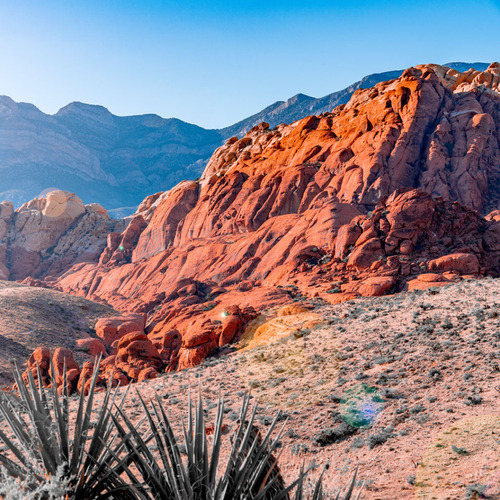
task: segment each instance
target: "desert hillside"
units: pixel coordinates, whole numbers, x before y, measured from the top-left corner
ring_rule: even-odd
[[[280,465],[287,481],[295,477],[302,464],[316,463],[317,467],[311,478],[316,477],[325,463],[331,463],[324,479],[329,498],[333,498],[332,489],[347,485],[358,467],[358,485],[363,484],[360,498],[373,500],[495,498],[500,498],[500,458],[498,438],[500,434],[500,283],[499,279],[487,278],[386,297],[364,298],[336,305],[326,305],[316,299],[298,300],[294,305],[269,309],[253,321],[239,342],[198,366],[137,384],[135,388],[146,401],[157,393],[180,433],[180,419],[186,418],[188,389],[195,395],[200,389],[208,412],[209,425],[213,423],[217,400],[221,395],[226,401],[225,421],[228,434],[236,427],[242,396],[249,390],[260,407],[256,420],[263,434],[278,411],[286,425],[280,450]],[[134,390],[128,396],[127,413],[135,423],[142,419],[143,412]]]
[[[35,349],[40,346],[44,346],[53,350],[58,346],[69,349],[75,353],[75,357],[80,363],[90,358],[84,351],[78,352],[77,345],[77,340],[89,337],[89,333],[93,334],[95,323],[101,317],[116,314],[115,310],[88,300],[44,288],[36,288],[5,281],[0,281],[0,340],[1,344],[0,355],[0,384],[12,384],[10,361],[16,361],[22,371],[27,360]]]
[[[21,0],[0,6],[0,376],[0,500],[500,500],[500,64],[499,53],[500,0],[439,2],[191,1],[38,2]]]

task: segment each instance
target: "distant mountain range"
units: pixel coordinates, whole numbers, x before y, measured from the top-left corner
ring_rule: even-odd
[[[299,94],[285,101],[279,101],[240,122],[220,130],[208,130],[174,118],[166,119],[154,114],[121,117],[112,114],[105,107],[74,102],[64,107],[54,115],[45,114],[31,104],[15,102],[7,96],[0,96],[0,200],[7,199],[18,205],[32,199],[48,189],[55,188],[76,192],[85,203],[98,202],[117,216],[122,216],[138,205],[146,195],[168,189],[184,179],[193,179],[200,176],[213,151],[231,136],[242,136],[259,123],[266,120],[272,128],[281,123],[289,123],[309,115],[323,113],[347,102],[356,90],[373,87],[377,83],[399,77],[403,71],[391,71],[367,76],[345,89],[320,98]],[[446,65],[463,72],[471,67],[484,71],[488,63],[447,63]]]

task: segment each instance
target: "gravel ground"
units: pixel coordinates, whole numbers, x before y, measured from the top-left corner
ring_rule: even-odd
[[[357,467],[362,499],[434,499],[500,498],[500,279],[488,279],[465,281],[440,288],[376,298],[366,298],[331,306],[316,300],[314,310],[305,310],[300,307],[268,311],[251,325],[236,349],[207,360],[201,366],[134,385],[128,397],[127,413],[137,423],[143,415],[135,390],[147,399],[158,393],[179,432],[181,419],[185,417],[189,390],[195,396],[200,390],[207,409],[208,423],[213,421],[217,400],[222,394],[226,404],[226,422],[229,432],[235,428],[242,397],[249,390],[259,406],[257,419],[261,432],[265,432],[277,411],[286,420],[279,460],[286,481],[292,480],[304,462],[313,465],[312,478],[316,477],[325,463],[330,465],[325,475],[325,486],[330,493],[348,484]]]

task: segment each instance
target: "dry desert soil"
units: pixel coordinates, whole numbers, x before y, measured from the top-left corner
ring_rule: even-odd
[[[127,397],[127,412],[137,424],[144,415],[136,391],[147,400],[155,394],[159,395],[179,432],[181,419],[185,418],[189,392],[196,396],[201,390],[209,424],[213,421],[218,398],[225,398],[228,435],[237,424],[242,397],[249,391],[259,408],[257,420],[262,432],[266,431],[276,413],[286,423],[281,442],[279,461],[287,482],[294,479],[303,463],[314,465],[310,478],[317,477],[323,465],[329,463],[325,476],[325,485],[332,499],[336,490],[347,486],[356,469],[362,499],[500,499],[500,279],[487,278],[478,280],[468,280],[442,287],[378,298],[363,298],[336,305],[305,300],[278,310],[270,310],[251,325],[237,347],[206,360],[202,365],[176,373],[165,374],[154,380],[135,384]]]
[[[148,400],[158,393],[179,434],[181,420],[185,418],[189,393],[195,396],[201,391],[209,425],[213,422],[219,396],[225,399],[226,447],[237,424],[242,397],[249,391],[258,407],[257,422],[263,434],[277,413],[286,426],[281,439],[279,462],[286,481],[295,479],[303,463],[312,465],[311,480],[318,476],[324,464],[330,463],[325,475],[326,498],[333,498],[337,489],[345,489],[357,469],[357,485],[363,499],[500,499],[500,279],[486,278],[459,282],[442,287],[377,298],[362,298],[336,305],[327,304],[320,299],[299,299],[294,305],[268,311],[251,323],[239,343],[196,367],[132,385],[126,399],[126,413],[139,426],[144,414],[137,394]],[[45,315],[59,344],[72,327],[79,333],[82,305],[87,319],[105,311],[87,301],[54,292],[2,284],[2,306],[5,311],[13,299],[20,303],[21,298]],[[51,310],[64,306],[66,312],[51,323]],[[20,340],[12,335],[8,340],[15,346]],[[35,337],[22,346],[38,345]],[[4,327],[11,321],[3,318]]]
[[[82,353],[75,351],[76,339],[92,336],[92,328],[98,318],[118,314],[113,309],[88,300],[44,288],[31,287],[8,281],[0,281],[0,385],[12,383],[10,360],[16,361],[21,368],[33,351],[39,346],[45,346],[52,348],[59,346],[69,348],[75,352],[75,359],[80,362],[88,358]]]

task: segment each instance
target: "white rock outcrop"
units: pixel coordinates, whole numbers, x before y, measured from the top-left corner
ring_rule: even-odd
[[[0,279],[23,279],[29,276],[36,278],[49,275],[56,276],[74,264],[82,262],[96,262],[105,245],[107,234],[120,222],[110,219],[105,209],[97,204],[84,205],[81,199],[73,193],[55,190],[48,193],[45,197],[32,200],[14,211],[12,203],[3,201],[0,205]]]

